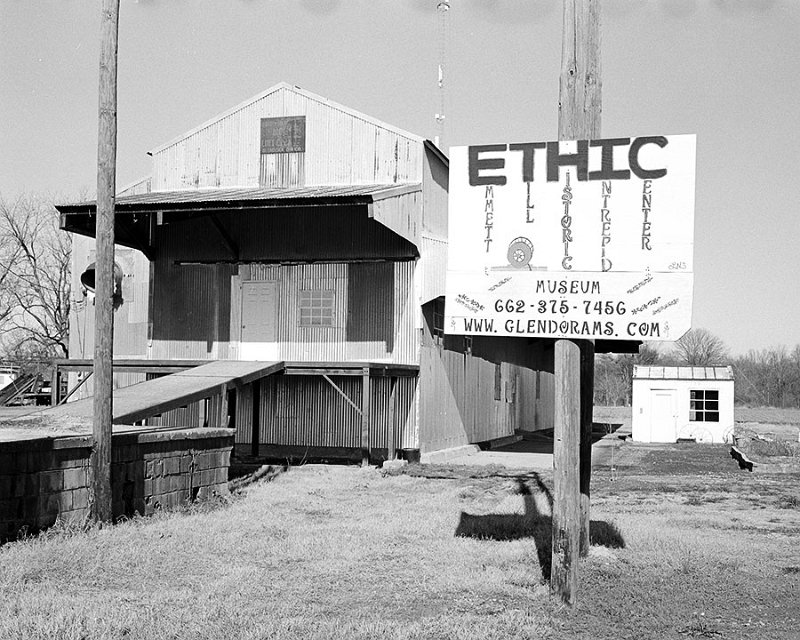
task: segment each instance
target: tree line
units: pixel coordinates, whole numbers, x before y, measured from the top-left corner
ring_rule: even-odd
[[[670,348],[663,349],[646,342],[641,345],[638,354],[598,354],[595,363],[595,404],[603,406],[631,406],[633,370],[636,365],[653,366],[732,366],[735,380],[735,399],[737,403],[750,406],[767,406],[785,408],[800,408],[800,344],[790,351],[785,347],[775,347],[767,349],[749,351],[745,355],[731,356],[727,347],[721,339],[706,329],[699,328],[691,330]]]

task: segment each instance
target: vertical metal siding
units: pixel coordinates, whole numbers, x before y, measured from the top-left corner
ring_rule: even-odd
[[[261,419],[259,438],[262,444],[325,447],[361,448],[361,416],[324,378],[313,376],[271,376],[262,384]],[[416,439],[414,410],[416,389],[416,377],[399,377],[396,382],[394,428],[396,447],[414,449],[419,447]],[[387,448],[386,434],[388,429],[390,378],[371,378],[371,398],[370,443],[372,448]],[[249,388],[237,395],[236,442],[242,444],[252,442],[252,394]],[[357,407],[361,405],[362,379],[357,376],[332,376],[332,379]]]
[[[287,187],[292,186],[299,187],[305,184],[304,172],[304,163],[305,153],[277,153],[275,154],[262,154],[260,158],[260,170],[259,185],[266,187]]]
[[[495,439],[513,434],[517,428],[529,430],[551,428],[553,417],[553,375],[506,362],[495,363],[475,356],[425,344],[422,348],[419,383],[420,421],[420,450],[425,452]]]
[[[128,185],[124,187],[117,193],[117,197],[133,195],[147,194],[151,192],[151,188],[152,180],[150,176],[142,178],[136,182]]]
[[[279,299],[277,338],[279,345],[279,357],[284,360],[331,361],[346,360],[347,285],[346,287],[346,264],[317,264],[313,265],[250,265],[250,280],[277,281]],[[335,293],[335,327],[300,327],[298,313],[299,291],[313,288],[333,289]]]
[[[133,358],[147,356],[147,315],[148,303],[147,294],[149,278],[149,261],[140,253],[132,249],[124,248],[117,248],[116,260],[123,268],[123,304],[114,312],[114,352],[116,357]],[[94,244],[92,239],[74,236],[71,281],[74,298],[70,313],[70,330],[69,349],[71,358],[89,358],[93,357],[94,341],[94,298],[92,294],[85,295],[82,299],[77,299],[84,290],[80,280],[80,275],[95,258]]]
[[[555,383],[555,378],[554,374],[548,372],[538,371],[537,386],[538,391],[535,398],[536,410],[536,430],[554,428]]]
[[[233,268],[229,265],[189,265],[177,266],[165,260],[156,261],[155,277],[156,289],[153,312],[154,316],[153,335],[150,357],[154,359],[216,359],[226,357],[230,297],[228,287]]]
[[[460,380],[459,372],[464,373],[464,354],[444,350],[434,346],[423,346],[421,352],[419,386],[419,409],[420,423],[419,446],[421,453],[459,446],[469,443],[469,436],[466,431],[465,418],[461,414],[461,399],[463,395],[463,380]]]
[[[433,238],[423,235],[421,239],[421,245],[419,265],[422,275],[421,305],[445,294],[445,281],[448,245],[447,241]]]
[[[416,316],[418,312],[418,303],[414,283],[416,262],[394,262],[395,280],[395,312],[394,325],[395,329],[394,352],[392,358],[393,363],[415,364],[419,363],[419,347],[420,335],[416,328]]]
[[[447,241],[448,236],[448,206],[449,168],[437,155],[425,148],[424,153],[424,176],[422,182],[423,201],[422,222],[422,234]]]
[[[407,239],[417,246],[420,246],[420,224],[419,220],[422,201],[422,195],[419,191],[407,194],[380,200],[373,204],[373,215],[376,220],[399,235]]]
[[[286,360],[309,361],[377,361],[411,364],[417,363],[418,336],[415,326],[416,304],[413,287],[415,263],[411,262],[391,263],[393,309],[389,318],[382,316],[383,305],[367,305],[361,310],[363,317],[362,322],[371,326],[384,327],[392,347],[388,352],[385,340],[348,342],[348,322],[354,321],[348,311],[350,303],[348,296],[348,265],[340,263],[303,265],[250,265],[242,271],[242,279],[277,281],[279,301],[277,335],[279,346],[279,358]],[[333,289],[335,293],[335,327],[300,327],[298,315],[299,291],[313,288]],[[231,291],[231,328],[232,354],[237,353],[240,334],[240,278],[233,277]],[[358,297],[368,301],[384,294],[374,291],[374,283],[366,281],[358,285],[363,288]]]
[[[312,98],[287,87],[282,87],[273,92],[220,117],[215,121],[154,153],[152,189],[159,191],[189,188],[227,186],[258,186],[262,176],[268,181],[280,174],[298,181],[303,175],[306,185],[417,182],[422,181],[423,145],[419,140],[409,138],[392,129],[364,119],[324,101]],[[275,165],[263,173],[260,152],[260,118],[301,114],[306,116],[306,153],[304,158],[268,160]]]

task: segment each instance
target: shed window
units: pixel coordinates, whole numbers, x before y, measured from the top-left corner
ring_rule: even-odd
[[[697,422],[719,422],[719,390],[690,390],[690,421]]]
[[[334,310],[335,294],[335,290],[329,289],[309,289],[299,291],[299,325],[302,327],[331,327],[335,326],[335,315]]]

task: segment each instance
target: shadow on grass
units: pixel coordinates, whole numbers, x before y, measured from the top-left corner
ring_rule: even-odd
[[[552,536],[552,516],[542,511],[537,504],[536,493],[541,493],[552,513],[553,498],[550,491],[537,474],[533,473],[516,479],[518,494],[523,496],[524,513],[473,515],[462,511],[455,533],[455,537],[469,537],[478,539],[503,541],[525,538],[534,538],[543,579],[549,580],[551,572]],[[590,521],[590,545],[612,548],[625,548],[625,542],[620,532],[613,524],[603,521]],[[532,491],[530,484],[535,485]]]

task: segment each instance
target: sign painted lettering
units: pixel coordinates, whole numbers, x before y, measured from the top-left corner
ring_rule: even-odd
[[[290,116],[285,117],[261,118],[261,154],[305,152],[305,116]]]
[[[591,140],[480,145],[450,148],[449,238],[445,331],[452,334],[595,338],[621,340],[676,340],[690,327],[693,280],[693,243],[696,136],[678,135]]]

